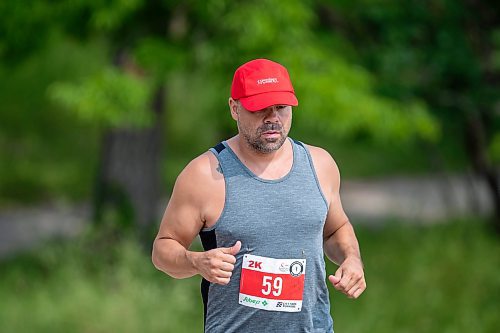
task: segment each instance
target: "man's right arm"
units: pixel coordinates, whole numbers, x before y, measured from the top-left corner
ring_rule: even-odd
[[[156,268],[175,278],[186,278],[199,274],[212,283],[225,284],[229,283],[235,261],[235,255],[240,249],[242,243],[238,242],[230,248],[217,248],[209,251],[201,252],[190,251],[189,247],[205,223],[204,211],[208,200],[213,191],[216,174],[212,169],[214,169],[213,157],[206,153],[191,162],[181,173],[176,181],[173,192],[166,209],[156,238],[153,245],[152,261]]]

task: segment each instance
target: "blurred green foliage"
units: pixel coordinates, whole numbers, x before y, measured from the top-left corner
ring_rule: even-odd
[[[81,77],[98,71],[104,58],[102,43],[97,41],[83,46],[70,41],[57,39],[38,54],[25,60],[22,65],[12,68],[0,63],[0,99],[2,103],[0,110],[0,202],[23,202],[50,198],[57,194],[80,200],[88,195],[94,176],[99,136],[98,128],[93,124],[83,122],[75,114],[62,109],[50,102],[47,97],[47,87],[55,81]]]
[[[90,195],[93,170],[98,157],[100,135],[105,126],[145,126],[149,124],[152,91],[163,85],[166,97],[164,177],[168,190],[180,169],[191,159],[217,142],[236,133],[236,128],[228,114],[227,101],[232,75],[236,67],[252,58],[265,57],[281,62],[289,69],[300,104],[295,110],[292,135],[308,143],[325,147],[337,158],[344,176],[353,177],[429,171],[430,161],[441,160],[441,168],[449,170],[463,169],[468,164],[463,142],[465,121],[470,114],[479,114],[486,125],[486,151],[492,161],[500,160],[498,101],[498,85],[489,78],[498,76],[500,41],[498,24],[483,18],[488,5],[472,4],[462,1],[359,1],[325,0],[292,1],[264,0],[250,2],[225,0],[148,2],[139,0],[101,1],[58,1],[31,0],[20,3],[9,1],[0,3],[0,97],[3,102],[0,114],[0,202],[34,200],[57,196],[80,198]],[[114,66],[118,51],[126,51],[134,67],[132,71],[120,71]],[[490,4],[493,11],[498,5]]]
[[[107,127],[119,127],[146,126],[151,125],[152,119],[152,115],[149,111],[149,105],[152,93],[151,85],[146,81],[124,73],[114,68],[107,68],[92,77],[89,77],[79,84],[63,83],[55,83],[49,87],[49,93],[52,99],[73,111],[83,120],[91,123],[100,124]]]
[[[495,134],[494,135],[494,136],[489,147],[489,154],[492,156],[493,160],[497,165],[500,164],[500,132]]]
[[[132,238],[117,239],[101,231],[72,241],[50,244],[35,252],[18,256],[0,264],[0,299],[0,330],[6,332],[201,332],[203,325],[203,310],[198,277],[177,281],[155,270],[148,257]],[[354,301],[331,289],[332,314],[336,331],[362,333],[393,332],[397,333],[496,332],[500,324],[498,299],[500,295],[500,257],[491,254],[500,253],[500,244],[481,221],[464,221],[440,226],[426,227],[394,225],[376,229],[357,228],[365,265],[368,288],[358,300]],[[335,272],[335,266],[328,262],[327,273]]]
[[[445,0],[427,1],[411,0],[402,2],[382,0],[371,1],[363,0],[354,1],[325,0],[321,2],[324,25],[340,30],[342,35],[354,40],[355,53],[365,66],[377,76],[377,91],[385,96],[403,101],[409,98],[415,98],[425,101],[433,115],[437,118],[445,135],[455,139],[455,155],[463,155],[464,130],[467,120],[474,116],[482,120],[485,129],[484,138],[486,147],[485,152],[490,160],[499,160],[496,150],[488,147],[495,144],[493,138],[500,129],[500,121],[498,105],[500,99],[499,86],[500,67],[495,65],[500,47],[500,42],[498,37],[500,4],[495,1],[482,1],[478,2]],[[437,143],[437,147],[443,155],[450,144],[447,140]]]

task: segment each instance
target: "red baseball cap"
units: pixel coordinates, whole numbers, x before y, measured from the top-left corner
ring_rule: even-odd
[[[235,72],[232,83],[231,90],[231,97],[236,100],[240,101],[244,108],[250,111],[257,111],[278,104],[296,106],[299,104],[295,94],[287,69],[280,64],[267,59],[255,59],[240,66]]]

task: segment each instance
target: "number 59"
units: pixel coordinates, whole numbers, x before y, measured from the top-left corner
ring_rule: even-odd
[[[281,295],[283,281],[281,277],[276,277],[273,282],[273,277],[271,276],[264,276],[263,278],[263,282],[262,286],[263,286],[262,290],[262,294],[263,294],[267,296],[268,295],[272,292],[274,296],[278,296]]]

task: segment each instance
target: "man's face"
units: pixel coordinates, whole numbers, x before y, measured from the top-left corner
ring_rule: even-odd
[[[276,105],[254,112],[247,111],[238,101],[232,101],[235,103],[230,103],[232,116],[237,122],[239,133],[248,145],[255,150],[261,153],[270,153],[279,149],[285,141],[288,135],[291,126],[292,116],[292,107],[287,105]]]

